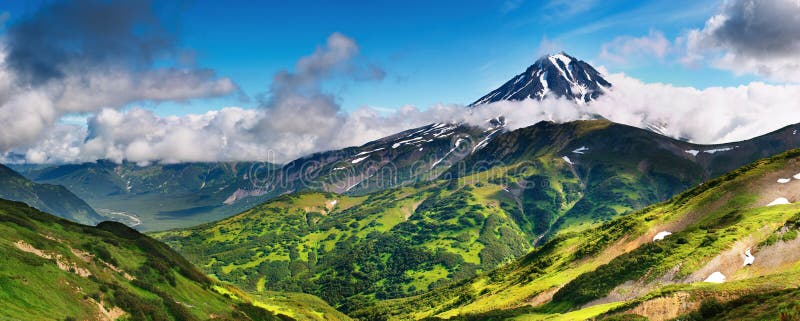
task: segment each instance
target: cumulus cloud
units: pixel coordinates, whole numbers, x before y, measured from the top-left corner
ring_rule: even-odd
[[[702,144],[725,143],[749,139],[800,122],[797,99],[800,95],[800,85],[775,85],[759,82],[733,87],[712,87],[702,90],[691,87],[681,87],[660,83],[646,83],[621,73],[607,75],[606,79],[613,84],[613,88],[588,105],[577,105],[568,100],[552,99],[543,101],[501,102],[485,105],[469,114],[460,109],[450,115],[450,119],[465,121],[478,125],[485,125],[485,120],[496,115],[505,115],[513,129],[531,125],[541,120],[561,122],[590,118],[594,115],[599,115],[612,121],[642,128],[658,127],[663,134],[674,138],[683,139]]]
[[[423,124],[422,117],[416,121],[398,118],[416,108],[403,109],[391,118],[382,117],[374,109],[364,108],[349,114],[342,111],[334,96],[323,91],[322,84],[329,79],[340,77],[358,81],[383,79],[385,72],[373,65],[363,63],[357,58],[359,50],[355,40],[335,32],[310,55],[300,58],[292,71],[280,71],[275,75],[267,96],[257,109],[227,108],[202,114],[176,117],[160,117],[147,110],[136,108],[124,112],[105,108],[89,119],[87,132],[81,142],[61,143],[70,146],[80,146],[80,155],[68,161],[80,161],[104,158],[118,161],[127,160],[142,163],[157,161],[164,162],[232,160],[255,160],[286,161],[313,152],[359,144],[365,139],[376,139],[396,131]],[[28,161],[51,160],[45,157],[27,157]],[[155,91],[160,90],[158,85],[146,87]],[[36,145],[32,150],[42,151],[46,149]],[[56,143],[46,142],[42,146],[51,146]],[[42,154],[26,152],[26,156]]]
[[[155,162],[258,160],[274,162],[283,162],[315,152],[358,145],[408,129],[436,122],[451,121],[487,126],[486,120],[501,115],[505,116],[511,130],[532,125],[541,120],[560,122],[591,118],[598,114],[613,121],[643,128],[658,124],[664,134],[677,138],[684,138],[697,143],[722,143],[748,139],[800,121],[795,98],[800,96],[800,85],[772,85],[757,82],[737,87],[714,87],[702,90],[656,83],[645,83],[622,74],[611,74],[606,78],[615,85],[613,89],[590,104],[580,105],[563,99],[529,100],[518,102],[501,102],[470,108],[460,105],[435,105],[423,110],[407,105],[387,114],[369,107],[346,113],[329,104],[309,112],[296,113],[292,104],[285,113],[266,108],[258,109],[226,108],[201,114],[193,114],[176,117],[160,117],[147,110],[137,109],[123,111],[105,109],[89,119],[88,131],[78,126],[61,125],[37,145],[20,152],[28,162],[91,161],[97,159],[128,160],[144,164]],[[319,103],[308,97],[297,104]],[[274,117],[282,120],[266,125]]]
[[[131,0],[112,2],[96,0],[55,1],[10,27],[7,33],[8,53],[6,64],[15,71],[20,78],[29,82],[38,83],[65,77],[76,69],[86,68],[93,64],[98,64],[104,66],[121,64],[147,67],[156,59],[163,56],[176,49],[175,36],[161,22],[155,14],[150,1],[135,1]]]
[[[63,63],[39,66],[37,60],[12,62],[0,70],[0,148],[11,151],[1,161],[23,159],[32,163],[93,161],[97,159],[127,160],[143,164],[161,162],[256,160],[284,162],[315,152],[358,145],[411,128],[442,121],[466,122],[485,127],[486,119],[504,115],[512,129],[528,126],[543,120],[560,122],[590,118],[598,114],[614,121],[644,128],[656,125],[666,134],[700,143],[719,143],[747,139],[800,121],[796,100],[800,95],[800,86],[756,83],[735,87],[714,87],[702,90],[656,83],[648,84],[621,74],[610,74],[607,78],[615,87],[590,105],[577,105],[568,100],[548,99],[543,101],[499,102],[471,109],[458,105],[437,105],[422,109],[412,106],[404,106],[388,113],[368,106],[349,112],[342,110],[336,96],[323,90],[325,82],[335,78],[352,81],[380,80],[386,75],[381,69],[360,59],[357,42],[345,35],[334,33],[309,55],[299,58],[293,69],[277,72],[267,92],[255,109],[229,107],[200,114],[164,117],[142,108],[119,110],[119,106],[138,100],[179,100],[231,92],[236,87],[230,80],[217,78],[212,71],[195,68],[153,68],[148,54],[119,60],[130,62],[121,65],[108,63],[116,50],[84,56],[74,54],[71,47],[63,49],[66,55],[56,55]],[[661,57],[670,49],[662,34],[654,31],[643,37],[621,38],[607,48],[609,55],[647,54]],[[87,126],[58,124],[59,117],[74,112],[90,113]],[[171,52],[171,45],[145,37],[143,48],[155,48],[153,52]],[[716,30],[729,18],[721,19],[703,30]],[[0,51],[4,63],[14,49],[10,47]],[[98,61],[97,67],[88,66],[85,61]],[[77,73],[73,66],[84,66],[84,72]]]
[[[19,19],[8,27],[0,47],[0,152],[28,145],[40,138],[60,117],[73,113],[95,112],[104,108],[121,108],[133,102],[146,101],[181,101],[195,98],[226,95],[238,89],[230,79],[217,77],[213,70],[199,68],[185,63],[174,32],[165,26],[154,12],[151,1],[126,1],[78,0],[48,2],[37,12]]]
[[[687,35],[679,40],[686,45],[686,55],[682,58],[685,63],[696,64],[710,58],[714,66],[741,74],[750,73],[778,81],[800,82],[800,26],[800,2],[793,0],[760,1],[756,0],[731,0],[725,2],[720,13],[709,18],[703,28],[689,31]]]
[[[364,66],[356,61],[359,49],[354,40],[339,33],[335,33],[329,36],[324,46],[319,46],[313,54],[299,59],[293,71],[281,71],[275,76],[271,85],[269,98],[261,102],[261,116],[256,128],[264,138],[263,144],[274,146],[278,159],[284,159],[325,148],[332,148],[340,146],[338,142],[342,140],[338,134],[346,131],[347,116],[342,111],[334,96],[322,91],[321,87],[324,81],[337,76],[355,79],[364,79],[366,75],[374,75],[377,80],[383,79],[383,71],[375,72],[374,66]]]
[[[622,74],[611,74],[607,79],[614,85],[614,89],[591,106],[592,110],[611,120],[643,128],[653,125],[664,126],[663,133],[676,138],[685,138],[697,143],[710,144],[744,140],[776,130],[782,127],[800,122],[796,97],[800,97],[800,85],[774,85],[757,82],[734,87],[712,87],[701,90],[691,87],[677,87],[669,84],[653,83],[645,83]]]
[[[607,43],[604,43],[601,47],[600,58],[620,64],[625,64],[629,63],[634,59],[640,59],[646,57],[656,57],[660,59],[665,57],[671,48],[671,43],[661,31],[651,30],[647,35],[639,37],[625,36],[618,37]]]

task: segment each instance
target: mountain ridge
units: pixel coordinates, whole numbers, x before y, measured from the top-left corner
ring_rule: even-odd
[[[577,103],[587,103],[595,99],[612,86],[595,68],[583,61],[570,56],[563,52],[547,55],[540,58],[523,72],[517,75],[496,89],[490,92],[467,106],[474,107],[479,105],[501,101],[519,101],[527,99],[543,100],[547,97],[571,99]]]
[[[209,278],[167,246],[122,224],[114,222],[102,222],[95,227],[78,224],[37,210],[22,203],[0,199],[0,249],[3,257],[0,272],[0,319],[19,320],[94,320],[112,321],[121,318],[125,320],[264,320],[287,321],[295,318],[268,311],[263,302],[257,301],[235,288]]]
[[[105,219],[83,200],[62,185],[46,184],[41,184],[33,182],[5,165],[0,164],[0,198],[23,202],[31,206],[40,210],[50,212],[60,217],[81,223],[93,225]]]
[[[191,228],[153,233],[207,272],[248,289],[263,287],[269,290],[301,289],[320,296],[347,312],[370,300],[404,297],[485,272],[509,262],[559,234],[583,230],[652,204],[663,201],[729,167],[747,164],[761,153],[774,154],[785,149],[800,147],[800,136],[783,136],[791,127],[760,140],[739,143],[740,148],[693,155],[687,149],[716,150],[721,147],[704,148],[637,128],[601,120],[558,123],[544,122],[528,127],[498,134],[493,143],[455,163],[437,179],[360,195],[345,195],[310,191],[286,194],[233,217]],[[766,142],[773,148],[761,150],[760,144]]]
[[[487,319],[556,320],[594,319],[598,320],[683,319],[688,320],[723,319],[764,320],[793,320],[800,316],[800,304],[781,304],[781,298],[796,297],[800,270],[800,240],[797,236],[800,227],[798,180],[785,181],[781,177],[791,177],[800,171],[800,149],[794,149],[769,158],[758,160],[675,196],[666,202],[656,204],[592,228],[560,234],[515,262],[483,275],[453,283],[417,296],[380,302],[353,312],[354,317],[382,316],[389,320],[418,319],[483,320]],[[778,196],[788,197],[790,204],[772,206],[771,200]],[[737,315],[727,313],[737,305],[748,305],[750,309],[736,309]],[[722,275],[721,281],[709,276]],[[660,238],[663,232],[673,233]],[[756,258],[748,263],[747,256]]]

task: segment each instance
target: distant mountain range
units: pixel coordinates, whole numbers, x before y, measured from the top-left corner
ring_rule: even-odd
[[[65,185],[107,217],[146,230],[186,227],[236,214],[273,197],[290,192],[305,190],[320,190],[340,193],[359,194],[434,179],[456,162],[470,153],[479,145],[485,146],[489,139],[503,130],[504,124],[500,118],[482,128],[466,124],[438,123],[409,130],[355,147],[312,154],[281,165],[259,162],[240,162],[157,164],[142,166],[127,162],[120,164],[103,160],[91,163],[45,166],[31,166],[19,165],[14,167],[33,181]]]
[[[562,52],[557,54],[549,55],[542,57],[524,71],[496,89],[469,105],[473,107],[479,105],[501,101],[519,101],[527,99],[541,100],[547,97],[554,98],[564,98],[572,100],[578,103],[585,103],[595,99],[612,86],[600,73],[587,63]]]
[[[33,207],[76,222],[93,225],[105,219],[97,213],[94,209],[81,199],[66,188],[60,185],[35,183],[26,178],[14,171],[10,168],[0,164],[0,198],[15,201],[23,202]]]
[[[646,169],[669,163],[697,179],[710,178],[754,160],[800,146],[800,136],[796,135],[797,125],[746,141],[717,145],[699,145],[671,139],[646,130],[612,132],[602,137],[586,137],[579,140],[566,130],[570,126],[538,125],[509,132],[505,127],[505,119],[499,118],[489,121],[483,128],[466,124],[438,123],[409,130],[356,147],[313,154],[282,165],[255,162],[162,164],[141,166],[131,163],[116,164],[108,161],[81,164],[38,167],[19,166],[20,171],[35,182],[64,185],[107,217],[148,231],[190,226],[231,216],[282,194],[306,190],[315,190],[356,195],[448,177],[461,177],[499,163],[509,164],[534,157],[545,151],[553,151],[568,145],[578,152],[561,155],[571,160],[578,176],[596,180],[596,171],[612,169],[591,168],[587,160],[610,151],[633,152],[631,142],[646,142],[641,148],[641,153],[648,149],[669,147],[669,155],[636,165]],[[661,196],[637,203],[642,206],[660,200],[688,187],[686,178],[681,174],[668,191],[661,190]],[[622,135],[628,135],[629,143],[620,143]],[[610,157],[612,163],[624,160]]]

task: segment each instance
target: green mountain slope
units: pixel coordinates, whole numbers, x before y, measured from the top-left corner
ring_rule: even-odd
[[[390,188],[409,186],[420,182],[466,176],[493,168],[531,162],[542,156],[567,157],[572,164],[569,169],[579,179],[584,196],[574,210],[568,213],[539,208],[525,213],[530,222],[525,223],[539,234],[547,232],[553,224],[556,230],[584,222],[608,218],[628,210],[663,200],[686,188],[755,160],[800,146],[800,135],[794,135],[799,126],[791,126],[747,141],[718,145],[698,145],[679,141],[644,130],[600,120],[557,124],[545,122],[514,131],[507,131],[504,118],[500,117],[489,121],[485,126],[439,123],[412,129],[358,146],[312,154],[281,165],[256,162],[234,162],[137,165],[126,162],[118,164],[109,161],[51,166],[15,166],[19,171],[36,182],[64,185],[106,216],[145,231],[187,227],[231,216],[277,196],[290,192],[317,190],[353,195],[362,195]],[[607,198],[618,198],[617,207],[604,206]],[[626,190],[644,189],[635,196]]]
[[[719,165],[711,165],[710,157],[724,153],[703,153],[697,156],[685,151],[699,146],[675,140],[635,128],[602,121],[581,121],[562,124],[544,123],[500,135],[490,144],[454,164],[440,179],[359,196],[312,192],[285,195],[230,218],[192,228],[153,234],[209,273],[249,290],[301,291],[317,295],[348,312],[370,302],[419,294],[454,280],[461,280],[506,264],[528,252],[537,244],[560,232],[580,231],[627,212],[664,200],[712,175]],[[726,155],[727,164],[751,158],[753,153]],[[747,148],[739,147],[726,152],[739,153]]]
[[[274,197],[290,192],[309,190],[321,190],[356,195],[431,179],[465,156],[466,142],[477,141],[500,132],[504,128],[498,122],[486,129],[465,125],[440,123],[409,130],[355,147],[312,154],[281,165],[259,162],[230,162],[139,165],[127,162],[119,164],[108,161],[50,166],[16,166],[22,173],[36,182],[61,184],[73,191],[106,216],[145,231],[187,227],[231,216]]]
[[[800,281],[800,206],[792,203],[800,200],[800,180],[791,178],[800,172],[800,149],[748,165],[681,194],[664,203],[658,204],[583,231],[559,233],[551,240],[512,264],[469,280],[465,280],[410,298],[384,301],[352,312],[356,317],[406,320],[429,317],[483,320],[516,318],[522,320],[579,320],[593,318],[617,318],[623,315],[638,315],[659,320],[679,318],[746,319],[757,320],[786,318],[793,321],[800,313],[800,307],[781,300],[796,296]],[[703,282],[716,273],[726,276],[723,283]],[[754,258],[752,265],[743,265],[748,248]],[[769,205],[783,197],[793,204]],[[662,240],[653,240],[661,232],[672,232]]]
[[[312,297],[293,302],[276,302],[269,298],[253,298],[231,286],[210,279],[167,246],[119,223],[104,222],[95,227],[76,224],[38,211],[20,203],[0,200],[0,251],[3,259],[0,263],[0,320],[114,320],[120,318],[127,320],[288,320],[295,318],[313,320],[328,315],[332,321],[346,318]],[[267,309],[283,313],[277,315]]]
[[[327,301],[342,305],[351,299],[356,301],[393,298],[421,292],[437,286],[450,279],[462,279],[493,268],[524,254],[531,248],[534,239],[517,224],[514,199],[500,185],[489,183],[466,185],[464,181],[420,183],[415,187],[394,189],[361,196],[350,196],[318,192],[304,192],[282,196],[231,218],[189,229],[154,233],[154,236],[166,242],[208,273],[249,290],[301,291],[318,295]]]
[[[677,140],[648,131],[602,120],[562,123],[544,122],[497,136],[491,143],[471,154],[453,166],[447,174],[458,176],[461,171],[468,174],[510,164],[530,163],[543,156],[549,155],[565,158],[573,175],[580,180],[582,196],[575,206],[559,213],[546,213],[551,216],[538,219],[547,223],[536,231],[556,231],[587,222],[595,222],[611,218],[620,213],[639,208],[665,200],[678,193],[709,179],[728,172],[748,163],[795,148],[800,148],[800,135],[796,135],[797,125],[789,126],[771,133],[745,141],[718,145],[699,145]]]
[[[23,202],[40,210],[52,213],[58,216],[77,222],[93,225],[103,220],[103,217],[98,214],[92,207],[62,186],[49,184],[38,184],[31,181],[0,163],[0,198]]]

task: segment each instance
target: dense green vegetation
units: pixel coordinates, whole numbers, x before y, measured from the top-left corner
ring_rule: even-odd
[[[800,211],[797,205],[765,207],[778,190],[790,193],[794,185],[784,186],[774,182],[777,178],[790,176],[800,170],[800,150],[795,150],[744,167],[694,188],[663,203],[643,209],[587,230],[561,233],[515,262],[477,277],[456,282],[413,297],[384,301],[362,306],[350,313],[355,317],[398,319],[417,319],[434,317],[473,320],[517,318],[521,320],[538,319],[558,320],[585,319],[601,316],[612,319],[635,320],[640,306],[666,304],[680,306],[669,299],[676,295],[683,295],[696,305],[688,307],[687,317],[730,318],[729,310],[738,304],[747,305],[762,300],[767,306],[755,308],[745,319],[769,319],[796,315],[796,307],[779,301],[800,287],[800,262],[795,257],[800,245],[795,239]],[[714,271],[722,271],[729,281],[720,285],[700,282]],[[752,267],[742,265],[744,249],[750,247],[755,254],[756,262]],[[664,240],[652,242],[653,235],[665,229],[674,232]],[[716,297],[725,308],[720,310],[701,300]]]
[[[686,153],[662,146],[687,144],[604,121],[586,121],[561,124],[544,123],[498,136],[498,143],[490,145],[454,165],[437,180],[371,193],[363,196],[313,192],[294,193],[279,197],[231,218],[189,229],[155,233],[156,237],[166,242],[208,273],[249,290],[298,291],[315,294],[349,312],[371,302],[419,294],[447,283],[468,278],[512,262],[560,231],[575,231],[585,229],[627,212],[658,202],[699,181],[706,175],[702,166],[687,159]],[[576,256],[593,254],[607,244],[601,239],[591,244],[584,244]],[[630,226],[615,222],[620,227],[613,229],[617,238]],[[581,154],[571,152],[582,146],[592,146]],[[561,155],[568,155],[573,158],[568,163]],[[474,172],[466,168],[482,168]]]
[[[220,283],[208,277],[167,246],[119,223],[104,222],[95,227],[80,225],[40,212],[21,203],[0,200],[0,249],[3,259],[0,263],[0,319],[51,320],[174,320],[290,320],[298,316],[328,313],[337,315],[323,303],[315,303],[314,309],[298,306],[277,308],[268,297],[255,299],[231,286]],[[270,311],[280,311],[280,315]]]
[[[709,298],[702,301],[698,310],[681,317],[682,320],[692,321],[701,320],[771,320],[788,321],[800,319],[800,289],[795,288],[764,293],[759,293],[747,294],[738,298],[725,302],[721,302],[717,299],[713,298]]]
[[[45,220],[31,221],[15,214],[1,217],[5,225],[14,227],[5,245],[12,254],[24,253],[23,266],[46,266],[70,277],[81,288],[70,297],[37,299],[83,302],[83,308],[57,307],[59,315],[82,318],[118,307],[131,319],[190,320],[217,317],[236,319],[282,318],[348,320],[314,295],[355,317],[365,320],[443,318],[471,320],[504,319],[585,319],[636,320],[647,314],[640,306],[664,304],[676,296],[688,296],[686,310],[669,312],[689,318],[724,318],[733,305],[791,297],[800,280],[800,266],[784,253],[799,250],[800,211],[796,205],[765,207],[777,194],[792,197],[790,185],[776,185],[776,177],[789,177],[800,171],[798,150],[748,165],[673,197],[676,193],[714,175],[718,170],[754,156],[744,153],[720,159],[694,159],[684,150],[696,146],[601,120],[560,124],[543,123],[499,136],[495,142],[465,157],[451,167],[436,168],[438,179],[408,179],[403,187],[346,193],[304,191],[285,194],[232,217],[192,228],[152,233],[173,249],[120,224],[103,222],[96,229],[59,221],[58,233],[40,232]],[[13,292],[30,288],[16,284],[3,289],[16,299],[8,308],[18,314],[34,294]],[[150,183],[164,179],[164,169],[113,167],[135,178],[154,170]],[[796,306],[764,308],[758,316],[795,317]],[[699,283],[715,269],[724,272],[730,282],[718,285]],[[762,260],[751,267],[741,267],[741,254],[747,246]],[[217,198],[237,187],[224,179],[192,182],[224,187]],[[190,164],[172,168],[196,178],[203,165]],[[338,159],[316,169],[331,175],[331,167],[354,162]],[[651,241],[658,231],[670,231],[674,234],[658,242]],[[326,189],[324,179],[306,187]],[[193,215],[180,209],[168,215]],[[8,276],[23,273],[10,268]]]
[[[238,284],[248,290],[302,291],[319,295],[330,302],[348,305],[357,305],[364,300],[396,298],[425,291],[451,279],[463,279],[497,266],[524,254],[532,245],[510,215],[498,206],[487,207],[477,199],[488,191],[469,186],[453,188],[442,182],[372,194],[367,197],[350,197],[326,193],[301,193],[281,197],[247,212],[216,224],[205,225],[191,230],[159,233],[155,235],[170,244],[207,271],[221,279]]]

